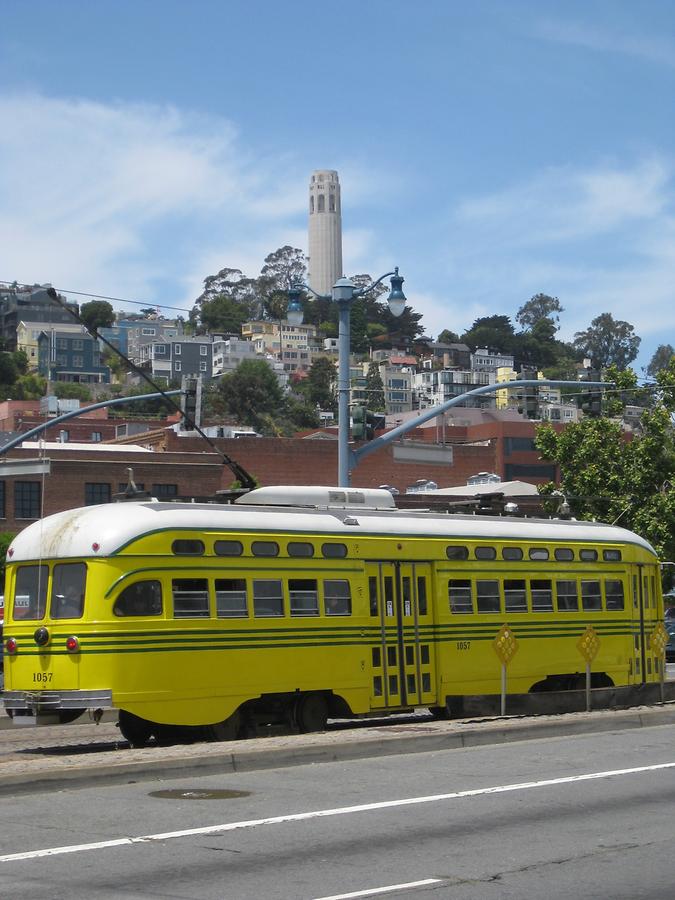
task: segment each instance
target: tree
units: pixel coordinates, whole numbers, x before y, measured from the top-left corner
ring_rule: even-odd
[[[78,399],[84,401],[91,401],[92,397],[90,389],[85,384],[70,382],[55,382],[53,385],[53,394],[60,399]]]
[[[613,364],[622,370],[628,367],[638,354],[641,338],[634,334],[634,327],[627,322],[614,319],[611,313],[604,313],[593,319],[588,329],[584,331],[575,333],[573,344],[576,350],[591,358],[595,369],[601,369]]]
[[[14,357],[13,353],[4,351],[0,353],[0,386],[7,387],[13,385],[17,378],[19,373]]]
[[[94,300],[83,304],[80,308],[80,316],[87,328],[91,332],[96,331],[102,327],[109,327],[113,325],[115,321],[115,314],[112,306],[109,302],[100,300]]]
[[[225,294],[220,294],[202,304],[200,314],[201,325],[208,332],[220,332],[241,335],[241,325],[250,318],[250,310],[248,306],[236,301]]]
[[[366,394],[366,405],[368,409],[374,412],[384,412],[386,408],[384,386],[380,373],[379,366],[372,361],[368,369],[365,386]]]
[[[461,337],[462,342],[467,344],[474,351],[480,348],[492,348],[504,352],[510,352],[513,344],[514,329],[509,317],[504,315],[493,315],[493,316],[477,318],[471,327]]]
[[[9,390],[9,398],[17,400],[30,400],[41,399],[46,393],[47,382],[45,378],[34,373],[30,373],[22,376],[19,376],[14,384]]]
[[[274,372],[265,360],[244,360],[233,372],[221,378],[218,388],[219,398],[226,413],[235,417],[239,423],[262,428],[266,417],[273,417],[284,405],[284,395]]]
[[[259,318],[262,313],[262,301],[259,295],[257,280],[244,277],[240,269],[223,268],[217,274],[208,276],[204,281],[204,289],[201,295],[196,299],[193,307],[189,314],[189,326],[197,332],[206,331],[215,324],[215,330],[230,331],[233,329],[220,327],[224,323],[231,324],[241,318],[242,322],[249,318]],[[221,298],[226,298],[222,303],[217,303]]]
[[[448,329],[443,329],[439,334],[437,340],[440,343],[445,343],[450,344],[455,343],[459,343],[460,339],[458,335],[454,332]]]
[[[337,408],[335,394],[336,370],[334,363],[327,357],[317,357],[309,369],[307,376],[298,387],[298,391],[306,398],[308,404],[314,407],[318,406],[321,410],[335,412]]]
[[[675,482],[675,435],[671,419],[675,404],[675,358],[666,369],[660,371],[657,376],[660,392],[654,407],[643,414],[641,432],[627,442],[619,422],[606,418],[586,418],[558,433],[549,425],[543,425],[537,431],[535,442],[544,459],[556,462],[560,468],[560,488],[569,501],[575,516],[585,519],[597,518],[611,522],[617,521],[647,538],[664,559],[675,559],[675,491],[671,487]],[[556,485],[548,484],[544,493],[551,493]],[[633,376],[626,383],[635,383]]]
[[[285,318],[288,303],[288,291],[291,286],[305,281],[307,273],[304,254],[300,249],[287,245],[266,256],[259,278],[257,280],[258,291],[263,301],[265,311],[268,317],[275,320],[279,320]]]
[[[541,320],[549,320],[553,325],[555,331],[559,330],[556,324],[559,320],[559,316],[564,310],[557,297],[552,297],[543,293],[539,293],[535,295],[521,307],[516,314],[516,321],[524,330],[532,330]]]
[[[652,377],[656,376],[658,372],[668,367],[672,359],[675,354],[675,350],[671,344],[662,344],[657,347],[645,371],[648,376]]]

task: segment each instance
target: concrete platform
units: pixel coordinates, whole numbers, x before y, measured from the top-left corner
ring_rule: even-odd
[[[5,795],[146,780],[163,780],[368,758],[403,753],[421,753],[499,743],[659,726],[675,725],[675,703],[624,710],[608,710],[540,716],[438,721],[427,719],[347,728],[306,735],[287,735],[224,743],[210,743],[129,749],[113,724],[57,726],[57,739],[46,737],[56,729],[16,729],[2,734],[3,757],[0,766],[0,794]],[[79,741],[75,747],[64,746],[65,729]]]

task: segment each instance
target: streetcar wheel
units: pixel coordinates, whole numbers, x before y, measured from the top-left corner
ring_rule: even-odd
[[[310,693],[303,696],[298,703],[297,714],[297,722],[301,732],[304,733],[322,731],[326,729],[328,714],[328,707],[325,697],[319,693]]]
[[[229,717],[224,721],[205,726],[204,730],[207,740],[223,742],[235,740],[240,736],[242,725],[240,712],[237,710]]]
[[[152,734],[152,723],[126,711],[120,710],[118,726],[122,735],[129,743],[133,748],[141,748],[146,746]]]
[[[433,707],[429,707],[429,711],[433,719],[438,720],[447,720],[451,718],[450,713],[447,706],[435,706]]]

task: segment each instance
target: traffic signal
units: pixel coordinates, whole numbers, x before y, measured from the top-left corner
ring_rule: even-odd
[[[352,416],[352,436],[354,440],[372,440],[375,435],[375,427],[378,417],[364,406],[359,406],[353,409]]]
[[[184,376],[182,382],[183,397],[182,406],[184,417],[181,422],[181,430],[193,430],[196,424],[198,427],[200,417],[201,385],[199,379],[194,377]]]

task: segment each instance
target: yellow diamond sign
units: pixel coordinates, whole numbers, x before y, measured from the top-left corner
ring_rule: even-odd
[[[652,651],[656,656],[662,656],[669,639],[669,635],[663,623],[659,622],[651,634],[649,643]]]
[[[504,665],[508,665],[518,649],[518,644],[514,634],[510,627],[505,623],[500,629],[496,637],[493,642],[493,647],[499,659]]]
[[[591,663],[597,654],[600,644],[600,640],[598,635],[594,628],[589,624],[577,643],[577,648],[588,664]]]

